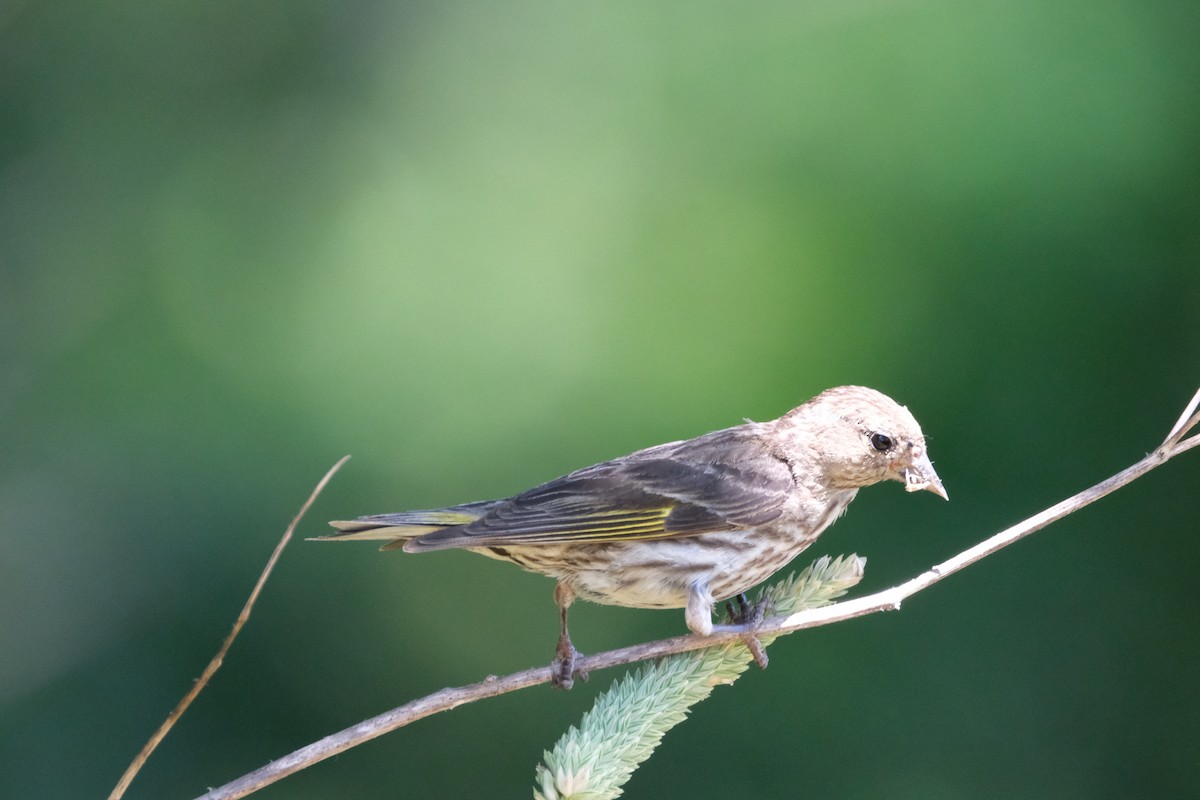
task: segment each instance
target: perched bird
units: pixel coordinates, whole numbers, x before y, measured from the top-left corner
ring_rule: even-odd
[[[744,592],[777,572],[810,544],[844,512],[860,488],[886,480],[900,481],[908,491],[927,490],[949,499],[928,457],[922,429],[908,410],[880,392],[865,387],[846,386],[829,389],[774,421],[746,423],[688,440],[659,445],[576,471],[506,499],[475,502],[445,508],[377,515],[330,523],[340,532],[324,538],[338,540],[389,540],[382,548],[418,552],[461,547],[556,579],[555,600],[560,610],[561,630],[553,666],[554,684],[569,689],[575,673],[576,652],[568,634],[567,609],[576,597],[604,604],[644,608],[684,608],[687,627],[697,634],[711,634],[713,603],[738,596],[745,616]]]

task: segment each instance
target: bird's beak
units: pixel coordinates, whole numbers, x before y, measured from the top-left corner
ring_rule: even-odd
[[[948,495],[940,479],[936,473],[931,462],[926,454],[922,452],[910,465],[903,470],[903,477],[906,491],[911,492],[922,490],[930,491],[948,501]]]

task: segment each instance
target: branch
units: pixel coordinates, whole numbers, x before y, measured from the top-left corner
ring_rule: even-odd
[[[208,683],[222,665],[225,656],[249,618],[251,612],[269,576],[301,520],[332,477],[350,457],[344,455],[320,480],[285,531],[269,559],[236,621],[216,654],[201,675],[140,751],[123,774],[107,800],[120,800],[150,755]]]
[[[751,632],[743,626],[717,625],[710,636],[685,635],[623,648],[580,658],[579,667],[589,672],[746,639],[747,635],[775,636],[889,610],[899,610],[902,601],[970,565],[1125,486],[1179,454],[1200,445],[1200,433],[1185,439],[1185,435],[1200,423],[1200,389],[1160,447],[1129,468],[993,536],[900,585],[866,596],[767,620]],[[231,800],[245,796],[302,769],[365,742],[429,716],[469,703],[550,681],[550,667],[539,667],[501,677],[490,676],[478,684],[444,689],[330,735],[201,796],[198,800]]]
[[[552,749],[544,752],[542,763],[535,768],[534,800],[611,800],[620,796],[630,777],[653,753],[670,730],[684,721],[694,706],[708,697],[717,686],[731,685],[739,679],[753,662],[765,667],[765,650],[776,637],[758,636],[743,641],[670,656],[641,664],[637,670],[627,672],[597,697],[591,709],[561,736]],[[824,606],[843,596],[863,579],[866,559],[853,555],[836,558],[821,556],[803,569],[763,588],[753,608],[770,608],[781,615]]]

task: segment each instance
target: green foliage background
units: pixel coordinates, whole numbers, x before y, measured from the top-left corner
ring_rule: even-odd
[[[101,797],[217,647],[281,530],[322,472],[345,452],[355,454],[300,531],[318,536],[326,519],[499,496],[635,448],[781,413],[831,384],[868,383],[907,403],[924,425],[953,502],[876,487],[811,552],[869,556],[862,592],[892,584],[1134,461],[1161,440],[1200,379],[1200,7],[1168,2],[900,3],[11,3],[0,9],[0,797]],[[708,699],[631,780],[628,797],[1100,798],[1197,796],[1200,696],[1197,692],[1200,457],[1192,455],[886,614],[786,638],[773,646],[771,667]],[[129,798],[191,797],[332,731],[427,692],[548,661],[556,628],[549,580],[462,553],[378,554],[372,546],[294,543],[221,674],[137,779]],[[529,796],[535,763],[615,673],[565,694],[539,689],[461,709],[367,745],[262,792],[262,798]],[[682,614],[581,606],[573,619],[577,645],[590,652],[683,631]]]

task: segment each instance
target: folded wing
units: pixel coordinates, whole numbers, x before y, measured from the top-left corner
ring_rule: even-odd
[[[700,535],[704,533],[759,525],[777,518],[794,485],[790,468],[743,427],[724,430],[685,442],[661,446],[580,470],[504,501],[477,505],[483,513],[472,521],[424,533],[404,542],[404,550],[419,551],[451,548],[626,541]]]

